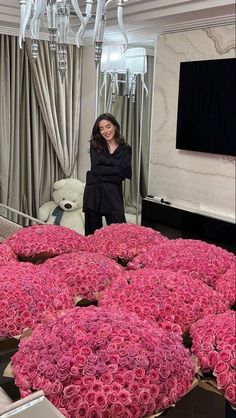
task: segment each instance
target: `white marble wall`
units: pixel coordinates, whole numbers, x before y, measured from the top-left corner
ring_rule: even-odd
[[[81,85],[81,104],[80,123],[79,138],[78,167],[78,171],[75,175],[82,181],[85,181],[86,173],[90,166],[89,147],[89,141],[91,134],[92,127],[94,123],[95,119],[96,86],[96,74],[94,60],[94,51],[93,47],[88,46],[83,48],[82,76]]]
[[[231,221],[235,219],[235,158],[225,156],[179,150],[175,149],[176,132],[179,73],[179,65],[181,61],[187,61],[235,57],[235,27],[232,25],[173,34],[159,36],[157,45],[152,122],[152,128],[150,154],[149,189],[149,194],[166,196],[174,205],[186,208],[201,213],[208,213],[214,216]]]

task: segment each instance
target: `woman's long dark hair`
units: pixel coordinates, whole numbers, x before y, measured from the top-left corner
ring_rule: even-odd
[[[101,150],[107,147],[106,142],[102,136],[100,132],[99,125],[100,121],[105,120],[106,120],[112,123],[115,127],[115,141],[119,144],[124,144],[125,141],[123,136],[121,135],[120,130],[120,126],[116,119],[115,118],[111,113],[104,113],[99,116],[98,117],[95,122],[92,131],[92,135],[90,141],[90,149],[93,149],[97,151],[97,152],[101,152]]]

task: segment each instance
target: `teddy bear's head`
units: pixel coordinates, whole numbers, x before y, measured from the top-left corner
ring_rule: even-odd
[[[56,182],[54,184],[53,201],[64,211],[73,211],[82,208],[83,200],[84,187],[84,183],[77,179],[67,178],[68,179],[63,179]]]

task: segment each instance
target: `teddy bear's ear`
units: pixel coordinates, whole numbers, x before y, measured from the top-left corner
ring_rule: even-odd
[[[62,180],[59,180],[55,182],[53,188],[54,186],[54,190],[58,190],[59,189],[65,185],[66,181],[65,179],[60,179]]]

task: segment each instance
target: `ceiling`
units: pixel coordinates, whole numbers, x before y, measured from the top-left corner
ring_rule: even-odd
[[[184,31],[211,26],[218,26],[230,24],[235,24],[235,0],[127,0],[124,7],[124,23],[128,35],[129,45],[137,45],[149,47],[153,47],[158,34]],[[0,0],[0,33],[18,35],[19,27],[19,16],[20,12],[19,1],[13,0]],[[112,1],[108,9],[105,33],[105,43],[123,43],[123,38],[117,25],[116,14],[116,0]],[[83,45],[92,44],[93,24],[86,31],[83,40]],[[78,18],[72,16],[71,27],[72,29],[71,36],[77,31],[77,26]],[[83,12],[85,1],[79,0]],[[71,37],[72,42],[75,37]]]

